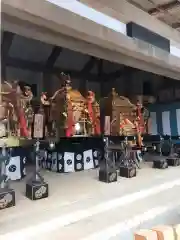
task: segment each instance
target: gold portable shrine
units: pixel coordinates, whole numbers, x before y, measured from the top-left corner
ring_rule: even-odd
[[[136,131],[136,128],[134,123],[136,119],[137,115],[136,114],[136,106],[130,102],[128,98],[121,96],[120,96],[116,93],[114,87],[108,97],[103,98],[101,101],[101,120],[102,126],[106,127],[105,126],[105,120],[108,115],[110,118],[110,135],[114,136],[123,135],[134,135]]]

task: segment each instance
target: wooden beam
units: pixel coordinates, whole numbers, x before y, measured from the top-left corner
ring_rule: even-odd
[[[101,59],[99,59],[97,65],[98,63],[98,78],[101,78],[103,74],[103,60]]]
[[[51,53],[48,58],[44,67],[43,76],[42,83],[43,81],[43,91],[48,91],[49,94],[52,94],[52,85],[51,80],[50,80],[52,76],[51,75],[50,71],[53,71],[53,68],[55,63],[60,55],[62,51],[62,48],[58,46],[54,46],[52,49]]]
[[[107,76],[108,78],[115,79],[119,78],[123,73],[123,69],[121,69],[114,72],[110,73],[107,74]]]
[[[172,1],[164,4],[160,4],[155,7],[157,8],[153,8],[148,11],[149,14],[153,15],[159,13],[161,11],[166,11],[176,7],[180,5],[180,2],[176,0],[174,0]]]
[[[101,59],[99,59],[97,64],[98,72],[97,81],[101,82],[100,83],[100,96],[103,97],[104,96],[104,80],[106,81],[108,79],[104,79],[103,77],[103,60]]]
[[[1,57],[3,61],[6,60],[6,59],[8,55],[8,53],[12,44],[13,40],[15,34],[5,31],[6,32],[3,32],[2,42],[1,45]]]
[[[46,64],[46,68],[53,68],[54,65],[60,55],[62,51],[62,49],[63,48],[57,46],[53,47],[52,51],[47,60]]]
[[[101,76],[105,82],[108,81],[109,78],[117,78],[124,74],[125,69],[129,72],[131,68],[127,67],[125,67],[121,70],[118,70],[114,72],[106,74],[102,72],[103,65],[103,61],[102,59],[98,61],[98,60],[95,59],[98,65],[98,76],[94,74],[88,73],[87,71],[83,72],[83,71],[70,70],[62,69],[58,67],[48,68],[45,67],[47,66],[43,63],[31,61],[24,60],[19,58],[16,58],[8,57],[6,61],[6,65],[10,67],[18,68],[20,69],[27,70],[35,72],[45,72],[58,75],[62,72],[68,73],[71,77],[78,78],[83,80],[85,79],[89,81],[99,81],[101,74]],[[136,70],[135,68],[134,71]]]
[[[1,71],[1,75],[2,79],[6,80],[6,62],[10,48],[12,44],[13,40],[15,34],[5,31],[3,33],[1,45],[1,69],[2,67]]]
[[[45,64],[43,63],[30,61],[24,60],[17,58],[8,57],[7,61],[6,62],[6,66],[27,70],[35,72],[44,72],[45,66]],[[46,69],[47,73],[55,74],[59,75],[62,71],[63,72],[70,75],[71,77],[79,79],[85,78],[89,81],[96,81],[96,75],[95,75],[88,73],[84,73],[74,70],[70,70],[62,69],[58,67],[54,67],[51,69]]]
[[[9,57],[8,56],[6,63],[7,66],[21,69],[23,70],[27,70],[35,72],[43,72],[43,71],[45,67],[45,65],[43,63],[31,61],[24,60],[19,58]]]
[[[174,29],[180,28],[180,22],[177,22],[172,24],[172,28],[176,28]]]
[[[134,73],[137,69],[132,68],[127,66],[124,66],[118,70],[114,72],[108,73],[107,76],[108,77],[112,79],[116,79],[127,73],[129,73],[133,71]]]
[[[94,57],[90,57],[90,58],[84,66],[82,70],[80,71],[83,73],[90,73],[91,69],[92,70],[96,63],[97,59]]]
[[[136,1],[132,0],[128,0],[129,3],[133,5],[139,9],[140,9],[146,12],[146,9],[140,4],[142,3],[137,3]]]
[[[96,62],[96,58],[92,57],[90,57],[90,58],[86,63],[82,69],[81,72],[81,74],[86,75],[90,74],[90,72],[94,66]],[[86,78],[81,78],[80,82],[80,86],[79,88],[82,95],[85,96],[87,94],[87,90],[86,88],[88,79]],[[96,81],[96,79],[93,80]]]

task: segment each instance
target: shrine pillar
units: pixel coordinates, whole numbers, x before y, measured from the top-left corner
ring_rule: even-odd
[[[0,78],[0,93],[1,93],[2,83],[2,78]],[[1,104],[1,94],[0,95],[0,106]]]
[[[79,84],[79,90],[81,94],[85,97],[87,94],[87,88],[88,90],[87,85],[87,81],[88,83],[87,79],[82,79],[84,78],[80,79]]]
[[[132,74],[131,74],[129,86],[130,92],[130,97],[129,97],[132,102],[132,103],[136,104],[138,100],[141,104],[143,101],[143,81],[145,74],[144,76],[144,72],[138,71],[136,71]]]

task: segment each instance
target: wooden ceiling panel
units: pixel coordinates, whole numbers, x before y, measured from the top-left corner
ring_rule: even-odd
[[[180,3],[179,6],[177,6],[167,11],[170,12],[172,14],[173,14],[180,18]]]
[[[136,6],[136,7],[140,8],[145,11],[149,11],[151,9],[155,7],[155,3],[154,5],[151,1],[147,0],[128,0],[128,2]]]
[[[174,4],[172,3],[176,1],[174,0],[152,0],[152,2],[154,2],[156,6],[161,5],[171,4],[170,5],[172,4],[170,3]]]
[[[179,30],[180,14],[180,2],[177,0],[127,0],[128,2],[145,11],[152,15],[156,16],[158,19],[164,22],[172,27],[177,29],[178,30]]]

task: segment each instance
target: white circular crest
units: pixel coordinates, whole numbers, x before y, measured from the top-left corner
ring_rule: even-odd
[[[96,152],[95,150],[93,153],[93,156],[97,158],[98,154],[97,150]]]
[[[77,154],[76,158],[79,162],[82,158],[82,155],[81,154]]]
[[[78,171],[79,170],[82,168],[82,164],[81,163],[77,163],[76,167]]]
[[[99,165],[99,161],[97,160],[95,160],[95,166],[98,166]]]
[[[26,157],[24,157],[23,160],[23,164],[27,163],[26,162]]]
[[[26,168],[23,169],[23,174],[26,175]]]

